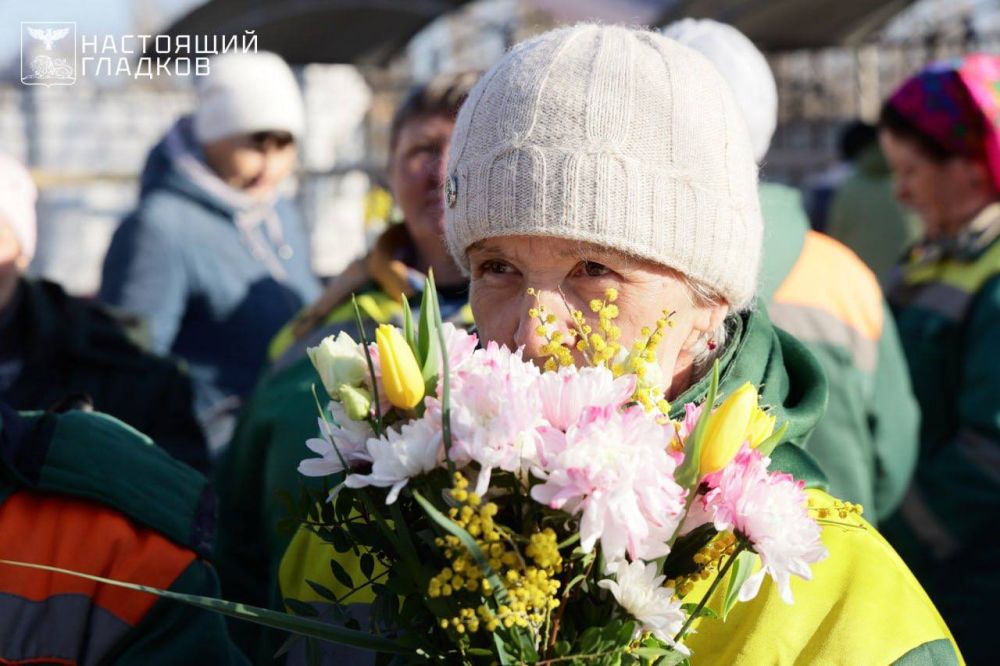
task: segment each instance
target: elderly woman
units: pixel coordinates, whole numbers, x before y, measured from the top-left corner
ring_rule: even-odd
[[[887,535],[899,549],[958,634],[971,663],[984,663],[997,652],[980,605],[969,600],[1000,594],[1000,549],[994,545],[1000,525],[1000,371],[995,357],[1000,334],[1000,100],[1000,56],[972,55],[931,66],[906,81],[883,106],[881,141],[896,176],[896,197],[919,214],[926,237],[899,268],[889,293],[923,417],[916,476],[896,520],[887,526]]]
[[[723,393],[749,381],[764,388],[763,399],[789,425],[789,442],[775,450],[774,462],[815,488],[823,486],[822,473],[799,447],[824,409],[826,387],[819,367],[798,342],[773,327],[753,305],[762,234],[754,157],[744,122],[723,78],[701,55],[655,33],[608,26],[582,25],[546,33],[513,49],[477,84],[459,115],[449,156],[446,186],[447,237],[452,254],[471,275],[470,302],[482,339],[525,349],[525,354],[541,361],[541,344],[527,310],[536,302],[526,291],[532,287],[550,313],[566,313],[561,326],[569,337],[572,323],[564,303],[579,309],[611,288],[618,289],[622,340],[637,338],[642,328],[669,310],[674,321],[658,351],[668,396],[677,405],[705,398],[710,362],[720,360]],[[959,661],[948,631],[917,582],[876,532],[860,517],[848,513],[848,526],[824,527],[822,539],[831,557],[814,567],[812,582],[793,581],[796,604],[788,607],[769,581],[754,601],[737,606],[726,622],[703,622],[689,642],[696,664],[830,663],[915,663],[932,655],[938,664]],[[331,551],[314,553],[305,576],[326,566]],[[813,489],[815,503],[831,505],[829,494]]]

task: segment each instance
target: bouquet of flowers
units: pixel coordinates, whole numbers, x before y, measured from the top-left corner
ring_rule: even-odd
[[[758,403],[758,390],[748,383],[717,404],[718,368],[705,403],[684,405],[682,418],[672,420],[655,351],[671,321],[668,313],[626,346],[619,338],[615,290],[589,304],[590,312],[573,311],[574,345],[555,327],[556,318],[539,306],[531,310],[548,357],[542,368],[522,358],[522,352],[490,343],[481,348],[475,335],[442,323],[431,278],[416,322],[407,308],[402,329],[382,324],[369,344],[358,315],[359,342],[343,332],[308,350],[330,401],[320,407],[320,436],[305,443],[317,456],[301,461],[302,475],[330,477],[324,502],[311,510],[305,524],[335,550],[329,566],[347,592],[340,594],[311,581],[313,588],[340,609],[345,626],[359,628],[345,610],[366,587],[371,599],[368,630],[405,648],[406,660],[452,663],[683,663],[690,654],[683,641],[703,617],[722,621],[736,604],[755,597],[765,576],[772,577],[783,599],[791,604],[790,575],[810,578],[810,566],[827,556],[802,485],[786,473],[768,472],[769,454],[785,433]],[[706,601],[725,583],[722,608],[710,611]]]

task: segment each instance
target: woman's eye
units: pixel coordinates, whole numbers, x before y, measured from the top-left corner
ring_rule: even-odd
[[[513,267],[509,264],[502,261],[493,260],[482,263],[479,270],[484,274],[491,274],[498,275],[509,274],[513,272]]]
[[[589,277],[601,277],[606,275],[611,272],[609,268],[599,263],[591,261],[584,261],[581,267],[583,273]]]

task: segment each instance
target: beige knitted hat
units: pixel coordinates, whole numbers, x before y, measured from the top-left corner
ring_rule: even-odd
[[[552,31],[517,45],[480,80],[459,113],[449,156],[445,193],[448,245],[459,264],[468,270],[467,247],[483,239],[507,235],[550,236],[597,243],[670,267],[716,290],[735,308],[745,307],[753,298],[761,253],[762,221],[757,197],[756,166],[746,125],[723,78],[703,56],[656,33],[619,27],[584,24]]]

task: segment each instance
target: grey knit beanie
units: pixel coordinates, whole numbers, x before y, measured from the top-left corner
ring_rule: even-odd
[[[551,31],[517,45],[478,82],[458,116],[449,155],[445,192],[448,246],[459,264],[468,271],[467,247],[486,238],[516,235],[557,237],[595,243],[672,268],[720,293],[734,309],[744,308],[753,299],[761,253],[762,222],[757,194],[756,164],[745,123],[724,79],[702,55],[654,32],[619,27],[584,24]]]

